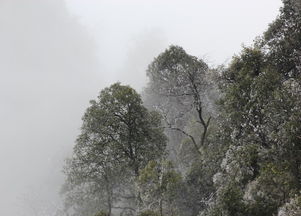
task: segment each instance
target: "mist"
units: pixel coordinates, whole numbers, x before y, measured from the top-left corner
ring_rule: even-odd
[[[0,189],[1,215],[39,215],[56,202],[60,185],[62,181],[62,162],[71,149],[80,125],[80,119],[89,99],[96,95],[98,90],[102,85],[102,79],[98,78],[97,74],[100,70],[100,65],[96,57],[96,48],[94,40],[78,22],[75,18],[70,16],[63,1],[58,0],[50,1],[31,0],[27,1],[8,1],[1,1],[0,12],[0,28],[1,34],[0,38],[1,104],[1,142],[1,180]]]
[[[239,51],[242,41],[249,41],[262,32],[267,24],[274,19],[281,2],[272,0],[264,2],[271,7],[268,14],[266,6],[256,17],[249,17],[247,24],[255,35],[238,31],[243,22],[226,25],[227,20],[221,21],[225,15],[222,10],[236,10],[233,5],[240,1],[233,1],[221,6],[217,0],[212,4],[194,2],[174,1],[156,1],[141,3],[141,1],[89,1],[69,0],[65,2],[61,0],[1,0],[0,5],[0,96],[1,106],[0,119],[0,171],[1,175],[0,186],[0,214],[14,216],[53,215],[62,205],[59,195],[59,191],[64,178],[62,171],[65,158],[70,155],[81,124],[81,118],[91,99],[95,98],[101,89],[116,81],[131,85],[141,92],[146,82],[145,69],[152,59],[171,44],[177,44],[187,47],[188,51],[197,56],[206,56],[210,64],[220,64],[228,61],[232,54]],[[236,19],[249,9],[245,8],[240,14],[228,15],[229,21]],[[204,11],[214,11],[207,20]],[[227,33],[233,34],[242,39],[227,37]],[[260,6],[262,2],[254,1],[254,5]],[[178,16],[183,11],[184,17]],[[237,7],[243,6],[237,3]]]

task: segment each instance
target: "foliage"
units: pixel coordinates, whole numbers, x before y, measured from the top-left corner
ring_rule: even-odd
[[[276,66],[279,71],[287,77],[292,77],[296,78],[300,76],[301,50],[301,7],[300,0],[283,0],[283,6],[280,11],[280,14],[276,20],[270,25],[269,29],[265,32],[264,37],[263,44],[264,48],[268,50],[268,60],[272,62]]]
[[[144,104],[163,115],[165,131],[161,125],[161,116],[156,112],[150,112],[143,106],[140,96],[131,88],[117,83],[103,90],[96,101],[92,101],[83,118],[83,126],[75,147],[73,157],[69,160],[65,169],[67,180],[65,185],[66,203],[76,207],[77,215],[91,214],[104,209],[110,214],[114,204],[124,201],[121,197],[135,191],[140,205],[129,205],[141,216],[173,215],[192,216],[269,216],[300,215],[301,171],[301,12],[301,3],[297,0],[283,0],[283,6],[280,10],[280,14],[260,39],[249,47],[243,47],[241,53],[235,56],[227,67],[212,69],[202,60],[188,54],[180,46],[171,46],[154,59],[147,71],[149,82],[144,93]],[[166,136],[170,139],[167,148],[168,160],[165,158]]]
[[[128,184],[133,184],[133,178],[130,176],[139,176],[139,170],[143,168],[149,161],[162,157],[164,154],[166,139],[161,126],[160,116],[155,112],[150,112],[142,105],[142,101],[140,97],[132,88],[115,83],[110,87],[103,90],[98,97],[97,101],[94,100],[90,102],[90,106],[87,110],[83,118],[83,123],[80,134],[75,145],[73,157],[67,161],[65,172],[67,176],[66,189],[69,198],[79,189],[82,190],[95,190],[95,193],[88,192],[89,196],[100,193],[102,198],[102,202],[107,203],[98,207],[104,206],[110,216],[113,204],[119,201],[121,194],[129,190]],[[69,199],[71,206],[79,203]],[[93,200],[100,199],[99,194]],[[80,194],[80,198],[86,200]],[[74,199],[79,199],[76,195]]]
[[[151,100],[150,105],[161,112],[165,120],[166,128],[169,129],[167,133],[171,139],[170,148],[176,153],[172,154],[180,165],[179,159],[182,149],[183,143],[189,143],[194,149],[190,152],[201,155],[200,148],[207,144],[207,139],[210,121],[214,112],[212,98],[216,95],[213,89],[213,83],[208,80],[209,68],[204,61],[186,53],[184,49],[178,46],[170,46],[170,47],[153,60],[153,61],[148,67],[147,74],[149,78],[149,82],[146,90],[147,100]],[[198,136],[192,134],[187,126],[191,120],[199,125]],[[188,139],[188,142],[181,142],[185,139]]]
[[[178,196],[179,196],[179,190],[182,185],[182,179],[180,174],[175,171],[170,161],[159,161],[161,162],[154,161],[150,161],[146,167],[141,171],[138,182],[141,189],[142,195],[141,195],[143,202],[144,208],[154,210],[160,213],[160,215],[174,215],[177,210],[177,208],[175,204]]]
[[[299,195],[298,195],[293,198],[287,203],[279,209],[278,216],[297,216],[301,214],[301,196]]]
[[[186,177],[184,181],[184,187],[179,190],[182,195],[177,201],[177,206],[181,214],[196,215],[201,208],[205,208],[207,200],[211,197],[214,191],[212,177],[217,169],[219,158],[216,162],[216,156],[222,152],[219,145],[213,143],[217,140],[210,135],[215,133],[217,128],[214,121],[217,116],[217,109],[215,105],[215,101],[219,96],[216,80],[218,79],[218,70],[210,70],[204,61],[186,53],[184,49],[178,46],[171,46],[160,54],[148,67],[147,74],[149,78],[149,82],[146,91],[146,101],[153,107],[161,112],[165,119],[166,133],[170,139],[169,148],[174,152],[170,158],[174,161],[176,165]]]
[[[298,53],[300,39],[296,38],[300,28],[294,28],[300,25],[300,13],[296,13],[295,1],[285,1],[279,17],[270,27],[266,33],[261,45],[256,44],[252,47],[245,47],[240,55],[234,57],[231,64],[223,74],[222,91],[224,95],[221,102],[223,121],[222,133],[231,137],[225,143],[229,146],[221,165],[221,170],[213,176],[217,191],[215,199],[207,210],[202,212],[203,215],[214,215],[218,212],[223,215],[253,215],[251,216],[275,215],[280,207],[290,200],[300,189],[300,170],[300,140],[296,132],[301,130],[300,121],[301,117],[300,108],[300,81]],[[235,207],[233,211],[231,206]]]

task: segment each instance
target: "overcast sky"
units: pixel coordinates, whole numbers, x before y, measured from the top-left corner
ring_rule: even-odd
[[[242,44],[250,45],[256,36],[261,35],[268,25],[276,16],[282,0],[226,0],[147,0],[89,0],[84,2],[81,0],[67,0],[67,4],[72,14],[78,17],[78,20],[85,25],[96,40],[99,47],[99,54],[103,55],[102,60],[103,65],[110,74],[108,78],[114,80],[119,79],[128,82],[138,88],[143,86],[145,79],[145,74],[143,72],[148,63],[159,53],[171,44],[180,45],[189,53],[205,59],[211,65],[216,65],[228,62],[234,54],[239,52]]]
[[[63,159],[70,153],[81,124],[81,118],[89,100],[95,98],[99,91],[113,82],[119,81],[130,84],[140,91],[146,82],[145,69],[152,59],[171,44],[181,45],[188,53],[205,59],[211,66],[229,62],[233,54],[239,53],[242,44],[250,45],[255,37],[261,34],[276,16],[281,5],[281,0],[212,0],[208,1],[202,0],[90,0],[16,0],[0,0],[0,148],[0,215],[19,216],[34,216],[36,211],[38,216],[43,216],[41,211],[51,207],[63,178],[61,172]]]

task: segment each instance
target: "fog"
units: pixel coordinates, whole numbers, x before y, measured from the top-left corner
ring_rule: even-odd
[[[0,174],[0,215],[19,216],[52,215],[61,205],[58,192],[64,178],[61,172],[64,159],[70,154],[81,124],[81,119],[90,99],[94,99],[101,89],[113,82],[119,81],[132,85],[140,92],[146,82],[145,69],[152,59],[172,43],[185,47],[188,53],[204,58],[211,65],[227,63],[233,54],[239,52],[242,43],[251,44],[253,38],[261,34],[270,22],[274,19],[281,4],[281,0],[249,1],[234,0],[228,1],[176,1],[168,0],[164,1],[112,0],[108,1],[56,0],[0,0],[0,7],[0,132]]]

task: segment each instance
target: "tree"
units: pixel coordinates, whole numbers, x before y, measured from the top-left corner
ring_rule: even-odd
[[[149,82],[145,92],[146,101],[150,107],[153,107],[161,112],[165,119],[166,131],[169,138],[169,149],[175,152],[170,157],[185,176],[184,180],[186,184],[182,191],[183,196],[182,199],[177,201],[177,207],[181,209],[181,214],[190,215],[197,215],[200,209],[205,207],[206,200],[210,199],[214,191],[212,177],[218,166],[219,159],[212,157],[211,161],[207,155],[212,155],[214,151],[216,156],[221,152],[217,142],[213,143],[210,134],[214,134],[215,124],[211,119],[216,119],[218,113],[216,107],[215,103],[219,96],[218,88],[216,80],[218,70],[211,70],[204,61],[186,53],[184,49],[178,46],[171,46],[162,53],[149,65],[147,73],[149,78]]]
[[[214,215],[218,212],[223,215],[252,215],[256,216],[273,215],[277,213],[279,207],[288,202],[292,195],[297,195],[300,190],[300,158],[300,140],[297,135],[301,129],[300,119],[301,115],[300,108],[300,86],[296,80],[298,76],[287,79],[290,71],[283,72],[283,67],[279,67],[269,60],[271,56],[259,47],[244,48],[241,54],[235,57],[224,75],[225,84],[223,90],[224,96],[222,102],[224,123],[220,130],[228,137],[224,143],[228,148],[221,164],[221,170],[214,177],[216,191],[216,198],[214,203],[204,215]]]
[[[283,6],[280,10],[280,14],[275,21],[271,24],[269,28],[264,34],[262,44],[263,48],[267,51],[269,61],[278,68],[279,72],[285,75],[285,78],[296,78],[301,75],[301,13],[301,5],[300,0],[283,0]]]
[[[208,71],[208,67],[206,63],[199,59],[186,53],[183,48],[176,46],[170,46],[167,50],[158,56],[148,67],[147,74],[150,80],[147,91],[150,95],[153,94],[160,98],[155,105],[164,115],[166,120],[167,126],[171,129],[179,132],[190,139],[196,151],[200,154],[199,148],[206,144],[206,138],[211,118],[211,116],[206,117],[205,109],[205,105],[208,101],[208,83],[206,80],[206,72]],[[201,138],[198,140],[192,135],[184,129],[186,123],[193,113],[197,114],[198,124],[200,124],[202,128]]]
[[[150,161],[146,167],[142,170],[138,180],[142,193],[143,205],[146,210],[154,210],[159,213],[160,216],[167,215],[176,215],[177,211],[177,207],[176,202],[180,194],[182,185],[182,179],[180,174],[175,171],[171,162],[169,161]]]
[[[81,132],[75,144],[73,156],[68,162],[65,169],[67,177],[67,183],[72,185],[71,191],[79,186],[92,187],[97,191],[101,191],[106,200],[105,211],[110,215],[113,208],[120,208],[113,205],[120,200],[122,190],[128,192],[129,188],[127,186],[133,184],[132,180],[139,175],[139,170],[143,168],[150,160],[156,160],[164,155],[166,143],[166,138],[163,132],[160,115],[156,112],[149,112],[142,104],[141,96],[133,89],[128,86],[124,86],[119,83],[115,83],[108,88],[103,89],[96,100],[92,100],[89,107],[83,117],[83,124],[81,128]],[[126,209],[132,207],[122,207]],[[102,209],[95,209],[99,211]]]

